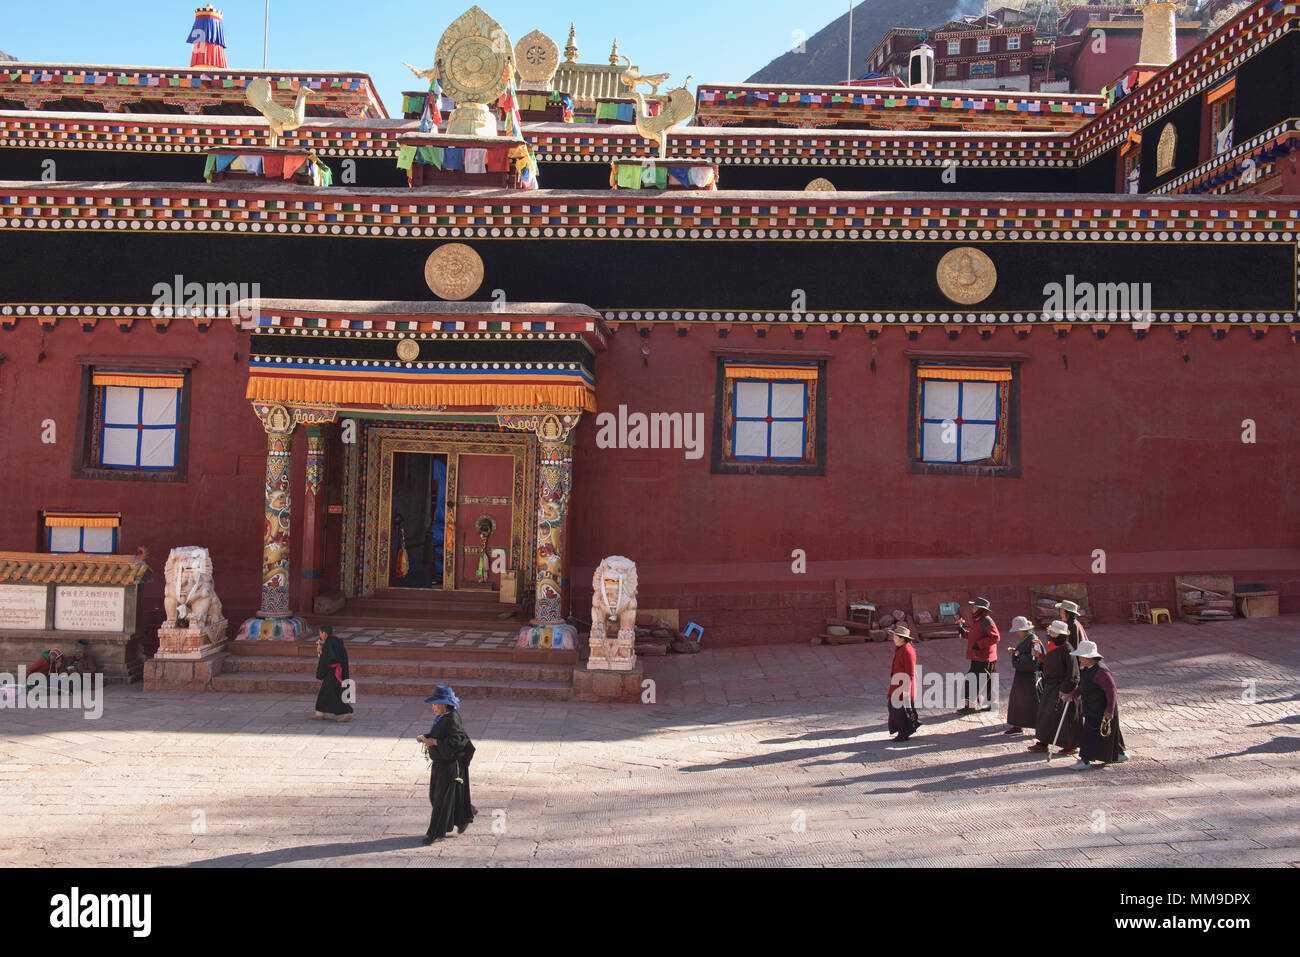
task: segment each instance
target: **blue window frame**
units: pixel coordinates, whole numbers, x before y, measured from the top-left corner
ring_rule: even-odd
[[[51,526],[46,528],[47,538],[47,552],[55,554],[73,554],[77,553],[96,554],[115,554],[118,542],[118,531],[117,527]]]
[[[747,379],[735,379],[732,412],[731,457],[740,461],[799,462],[807,458],[809,399],[807,383],[802,381]]]
[[[99,438],[100,464],[103,468],[149,471],[170,471],[177,467],[180,389],[112,385],[102,387],[102,421]]]
[[[921,381],[921,426],[920,459],[924,463],[947,464],[963,464],[987,460],[998,445],[998,433],[1002,412],[1002,392],[997,382],[968,381],[928,378]]]

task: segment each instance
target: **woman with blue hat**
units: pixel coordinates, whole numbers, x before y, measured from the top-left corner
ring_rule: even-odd
[[[453,827],[462,834],[478,813],[471,803],[469,768],[475,749],[464,729],[458,710],[459,700],[450,686],[437,686],[433,695],[425,699],[437,716],[428,734],[416,736],[431,761],[429,796],[432,807],[431,821],[423,845],[444,840]]]

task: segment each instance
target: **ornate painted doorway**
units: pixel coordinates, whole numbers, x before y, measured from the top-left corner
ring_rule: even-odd
[[[361,420],[361,440],[348,448],[345,469],[345,506],[341,577],[348,596],[374,596],[377,591],[397,587],[457,589],[500,588],[500,572],[492,572],[489,559],[487,582],[477,580],[482,538],[475,532],[475,521],[489,514],[496,526],[489,536],[488,548],[505,550],[504,567],[517,572],[522,589],[532,583],[536,565],[536,505],[538,458],[536,437],[527,433],[461,428],[434,423],[400,423]],[[442,560],[439,566],[426,547],[425,529],[438,530],[436,514],[418,530],[425,500],[432,506],[435,480],[442,513]],[[431,572],[428,585],[420,584],[428,569],[441,569],[441,585]],[[407,551],[405,574],[398,566],[403,537]]]

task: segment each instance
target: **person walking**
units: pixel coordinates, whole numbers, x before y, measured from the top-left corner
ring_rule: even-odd
[[[472,805],[469,768],[476,750],[463,726],[458,709],[460,702],[450,686],[437,686],[433,695],[424,701],[432,706],[435,718],[428,735],[417,735],[417,740],[425,749],[431,761],[429,797],[432,808],[429,828],[422,843],[426,845],[444,840],[453,827],[462,834],[475,818],[478,810]]]
[[[1077,603],[1069,600],[1065,600],[1054,605],[1060,611],[1060,618],[1066,623],[1069,630],[1069,643],[1072,651],[1078,648],[1080,642],[1088,640],[1088,636],[1079,618],[1080,609]]]
[[[988,598],[978,597],[971,602],[973,623],[969,630],[964,619],[959,620],[960,633],[967,639],[967,658],[970,663],[966,684],[964,704],[956,713],[962,715],[992,710],[993,675],[996,671],[997,647],[1000,637],[998,629],[992,618]],[[982,697],[984,702],[982,707],[979,703]]]
[[[334,635],[332,625],[324,624],[319,627],[317,640],[318,662],[315,677],[322,682],[316,699],[314,719],[321,720],[329,716],[340,722],[350,721],[353,713],[352,705],[344,700],[345,683],[350,679],[348,656],[342,639]]]
[[[1027,750],[1040,753],[1048,752],[1053,742],[1061,747],[1058,756],[1073,754],[1077,749],[1081,726],[1078,707],[1064,699],[1077,687],[1079,676],[1078,659],[1072,656],[1068,641],[1068,626],[1064,621],[1058,620],[1049,624],[1047,649],[1042,658],[1042,696],[1039,703],[1035,727],[1036,743]]]
[[[1085,640],[1072,654],[1079,662],[1079,684],[1068,697],[1081,705],[1083,729],[1078,762],[1071,768],[1081,770],[1095,768],[1093,762],[1112,763],[1127,761],[1129,757],[1126,751],[1117,709],[1117,688],[1112,675],[1095,643]]]
[[[896,646],[892,661],[888,703],[888,729],[896,741],[907,741],[916,731],[920,722],[915,706],[917,691],[916,668],[916,655],[909,629],[898,624],[888,629]]]
[[[1011,622],[1010,635],[1019,642],[1007,648],[1011,652],[1014,677],[1008,700],[1007,719],[1009,727],[1003,734],[1009,735],[1020,734],[1026,726],[1036,725],[1039,701],[1039,685],[1040,659],[1045,649],[1041,641],[1035,636],[1032,623],[1024,616],[1018,616]]]

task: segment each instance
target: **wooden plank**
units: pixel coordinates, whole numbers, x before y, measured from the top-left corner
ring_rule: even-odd
[[[835,588],[836,618],[841,619],[849,619],[846,584],[845,579],[836,577],[834,586]]]

